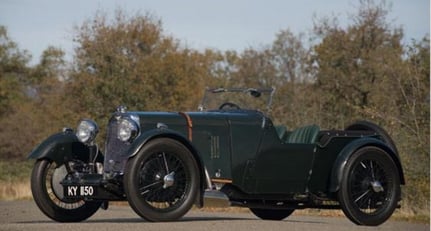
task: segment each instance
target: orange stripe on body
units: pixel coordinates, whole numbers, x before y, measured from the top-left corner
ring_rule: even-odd
[[[192,120],[191,118],[187,113],[183,112],[177,112],[181,115],[186,119],[186,121],[188,129],[188,138],[191,142],[192,140],[192,129],[193,125],[192,124]]]

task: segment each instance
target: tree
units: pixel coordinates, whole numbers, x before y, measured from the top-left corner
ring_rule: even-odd
[[[9,38],[5,27],[0,27],[0,155],[1,159],[8,159],[25,158],[34,146],[44,138],[56,131],[64,127],[71,114],[63,100],[63,83],[66,76],[66,64],[64,58],[64,52],[59,49],[53,47],[49,47],[43,52],[40,63],[32,67],[27,66],[31,57],[27,52],[19,49],[16,43]],[[15,137],[10,135],[15,133]]]
[[[272,60],[271,62],[276,70],[276,75],[277,80],[276,84],[277,92],[274,98],[274,114],[279,122],[284,124],[291,128],[295,128],[304,124],[314,123],[318,122],[316,101],[318,96],[313,89],[312,83],[313,81],[309,61],[310,57],[310,53],[309,49],[305,48],[303,40],[305,35],[301,33],[297,35],[293,34],[290,30],[281,30],[276,36],[271,48]]]
[[[413,44],[407,47],[406,56],[409,57],[405,60],[406,68],[406,74],[397,79],[398,88],[401,96],[399,113],[400,115],[398,122],[408,130],[411,135],[423,148],[421,152],[427,155],[430,140],[428,136],[429,132],[430,116],[430,103],[429,99],[430,89],[430,42],[429,37],[425,37],[421,42],[414,41]]]
[[[0,116],[4,115],[7,112],[11,112],[13,109],[13,104],[17,103],[20,100],[22,100],[23,94],[23,89],[20,83],[24,81],[28,72],[28,68],[26,66],[28,62],[31,57],[26,51],[22,51],[18,48],[16,43],[9,38],[6,27],[0,25]]]
[[[305,48],[302,41],[305,34],[294,35],[290,30],[283,30],[276,34],[276,38],[272,45],[271,51],[273,55],[273,60],[274,65],[277,69],[278,78],[283,82],[289,82],[294,83],[298,82],[309,81],[307,74],[307,60],[309,56],[308,52]]]
[[[234,52],[225,53],[225,60],[231,60],[223,65],[224,69],[228,72],[229,80],[226,84],[236,86],[273,87],[277,90],[274,96],[271,113],[275,123],[286,125],[291,128],[297,127],[303,124],[316,122],[317,112],[314,105],[317,95],[313,93],[309,64],[306,62],[309,58],[309,51],[303,46],[303,34],[295,35],[289,30],[283,30],[276,34],[276,38],[270,46],[264,46],[259,49],[251,47],[245,50],[240,54],[230,55]]]
[[[344,29],[335,24],[331,24],[327,20],[315,26],[315,34],[321,38],[321,42],[314,47],[315,57],[312,61],[317,68],[316,81],[317,86],[325,93],[321,103],[324,109],[323,113],[328,114],[330,120],[328,124],[339,124],[342,128],[346,125],[348,119],[354,119],[359,116],[358,111],[370,106],[384,106],[393,107],[397,104],[390,102],[382,105],[378,98],[384,93],[393,94],[386,83],[391,81],[399,70],[403,53],[401,42],[403,34],[401,29],[391,29],[386,22],[387,11],[384,4],[376,5],[371,1],[362,1],[357,14],[353,18],[354,24]]]
[[[316,80],[315,85],[320,92],[321,117],[324,121],[323,125],[336,125],[341,128],[353,121],[359,119],[369,119],[383,126],[393,137],[400,153],[408,185],[405,190],[406,199],[403,206],[416,212],[429,211],[429,203],[418,203],[429,200],[429,58],[429,37],[418,43],[414,42],[411,46],[404,47],[401,42],[403,35],[402,29],[391,27],[387,22],[386,18],[388,11],[384,3],[376,4],[371,0],[360,1],[358,13],[353,18],[353,25],[342,28],[335,23],[326,20],[315,26],[315,33],[320,40],[314,47],[312,62],[315,68]]]
[[[15,120],[13,116],[17,114],[17,106],[26,101],[25,100],[25,93],[26,89],[23,84],[27,78],[29,70],[26,66],[30,58],[30,57],[26,52],[19,49],[16,43],[9,38],[7,30],[4,26],[0,26],[0,152],[2,158],[7,158],[13,156],[17,156],[15,148],[17,143],[15,139],[11,138],[10,131],[16,132],[15,126],[19,122]]]
[[[203,89],[208,68],[208,62],[203,55],[190,49],[181,47],[178,41],[171,37],[163,34],[161,22],[148,15],[143,16],[139,15],[128,17],[119,9],[111,23],[108,22],[107,16],[99,13],[93,19],[86,22],[80,27],[76,29],[76,35],[74,40],[78,45],[75,51],[74,68],[69,83],[70,95],[74,95],[80,99],[72,102],[76,110],[85,112],[97,118],[104,118],[120,104],[127,105],[130,109],[149,110],[189,110],[198,105],[198,100],[203,92],[191,89]]]

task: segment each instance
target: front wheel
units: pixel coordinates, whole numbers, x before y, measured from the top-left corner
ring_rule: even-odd
[[[125,191],[129,204],[138,215],[149,221],[172,221],[181,218],[185,213],[189,211],[198,196],[199,190],[199,169],[197,163],[192,154],[184,145],[174,140],[166,138],[159,138],[151,141],[144,146],[139,153],[128,161],[124,178],[124,185]]]
[[[264,220],[282,220],[291,215],[294,211],[294,209],[266,209],[254,208],[250,208],[251,212],[258,217]]]
[[[59,222],[77,222],[82,221],[90,217],[99,209],[101,202],[91,202],[80,200],[75,200],[65,199],[63,193],[63,187],[60,183],[66,176],[68,173],[64,164],[62,165],[58,165],[54,162],[50,160],[37,160],[34,166],[31,177],[31,189],[34,200],[42,212],[50,218]]]
[[[400,196],[400,182],[398,170],[394,162],[387,152],[377,147],[364,147],[355,152],[347,162],[344,171],[338,194],[340,204],[345,215],[353,222],[359,225],[375,226],[384,223],[392,214],[397,207]]]

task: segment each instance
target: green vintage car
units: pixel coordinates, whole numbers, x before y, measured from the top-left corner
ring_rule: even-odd
[[[122,105],[112,114],[107,127],[107,135],[103,151],[95,143],[98,127],[94,121],[87,119],[80,121],[76,131],[68,128],[47,138],[30,153],[29,158],[36,159],[32,174],[31,187],[35,202],[43,213],[55,221],[64,222],[77,222],[90,218],[99,208],[108,209],[108,201],[127,201],[136,213],[147,220],[156,222],[177,220],[187,213],[194,204],[201,208],[207,203],[251,208],[251,212],[261,219],[282,220],[298,209],[312,208],[331,209],[342,209],[350,220],[359,225],[379,225],[386,221],[398,206],[401,199],[400,185],[404,184],[403,171],[395,144],[386,132],[375,124],[365,121],[356,122],[342,130],[324,130],[315,124],[292,129],[274,124],[269,115],[274,89],[232,88],[207,89],[202,103],[196,112],[164,112],[128,111]]]

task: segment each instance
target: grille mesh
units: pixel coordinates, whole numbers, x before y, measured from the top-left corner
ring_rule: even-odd
[[[129,149],[129,144],[126,142],[120,141],[117,137],[118,121],[114,118],[112,118],[109,123],[106,143],[105,150],[105,155],[104,168],[106,173],[118,173],[122,174],[124,171],[125,165],[127,161],[128,157],[126,154],[128,147]]]

